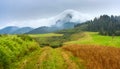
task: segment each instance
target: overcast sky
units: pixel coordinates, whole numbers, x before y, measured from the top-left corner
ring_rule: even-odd
[[[94,17],[105,14],[112,15],[120,15],[120,0],[0,0],[0,28],[7,26],[13,25],[13,26],[17,25],[15,26],[31,26],[36,25],[33,27],[36,27],[46,25],[50,25],[46,23],[42,23],[49,18],[57,15],[65,10],[70,9],[71,9],[81,12],[81,13],[91,15],[89,16]]]

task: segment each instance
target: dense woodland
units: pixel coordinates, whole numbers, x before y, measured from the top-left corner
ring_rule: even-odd
[[[111,15],[113,16],[103,15],[98,18],[93,19],[95,20],[88,21],[84,23],[76,25],[75,27],[77,28],[81,28],[83,30],[97,32],[99,32],[99,34],[104,35],[111,35],[109,36],[116,35],[120,35],[120,17],[119,16],[115,16]]]

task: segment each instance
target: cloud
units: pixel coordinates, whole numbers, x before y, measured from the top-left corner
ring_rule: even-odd
[[[104,14],[113,15],[111,14],[116,15],[120,15],[120,6],[119,8],[120,4],[119,5],[120,1],[120,0],[51,0],[53,1],[49,0],[0,0],[0,27],[6,26],[9,25],[19,25],[21,26],[32,25],[32,22],[34,22],[34,26],[43,25],[49,25],[49,23],[44,21],[49,21],[48,18],[54,16],[67,9],[73,9],[83,13],[87,13],[87,14],[91,15],[91,18],[97,16]]]
[[[87,20],[90,20],[91,19],[89,15],[82,13],[79,12],[74,10],[68,9],[70,10],[66,10],[59,14],[55,16],[48,18],[33,19],[23,20],[14,20],[13,22],[13,20],[6,22],[7,23],[3,26],[1,27],[9,26],[13,26],[26,27],[27,26],[35,28],[42,26],[49,26],[53,25],[59,20],[64,20],[67,14],[71,14],[73,16],[71,22],[83,22]]]
[[[6,23],[2,26],[0,27],[2,28],[8,26],[12,26],[25,27],[29,26],[30,27],[36,28],[42,26],[48,26],[52,24],[53,23],[48,22],[50,21],[50,19],[46,19],[45,18],[41,19],[29,20],[15,21],[13,21]]]

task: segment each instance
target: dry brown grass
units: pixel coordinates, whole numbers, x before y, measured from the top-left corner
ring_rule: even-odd
[[[68,46],[63,46],[62,48],[73,53],[74,56],[76,56],[85,61],[86,64],[85,64],[87,68],[88,69],[120,69],[120,48],[109,47],[103,46],[88,45],[72,45]]]

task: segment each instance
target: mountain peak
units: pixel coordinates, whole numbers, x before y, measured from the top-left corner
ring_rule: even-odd
[[[64,23],[69,22],[80,23],[85,21],[88,20],[88,16],[87,15],[74,10],[70,9],[69,9],[67,10],[66,10],[61,13],[55,17],[55,19],[56,21],[54,22],[59,23]]]

